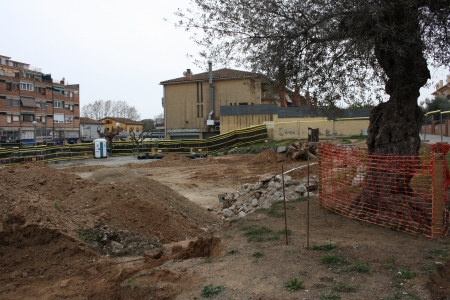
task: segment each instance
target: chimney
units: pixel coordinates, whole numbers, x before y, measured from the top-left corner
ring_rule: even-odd
[[[190,69],[187,69],[186,74],[186,78],[190,80],[192,77],[192,73]]]

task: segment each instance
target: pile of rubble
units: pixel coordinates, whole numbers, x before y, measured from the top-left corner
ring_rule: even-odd
[[[275,202],[283,200],[283,192],[282,175],[265,174],[261,176],[255,184],[245,183],[240,190],[234,193],[222,194],[219,195],[219,200],[222,204],[222,208],[218,212],[222,219],[227,219],[236,217],[243,218],[247,213],[252,213],[259,208],[269,208]],[[309,192],[309,196],[316,196],[318,185],[317,177],[315,175],[311,176],[308,183],[308,178],[300,180],[292,180],[290,176],[284,175],[285,197],[286,201],[292,201],[304,196]]]
[[[88,243],[88,246],[102,255],[116,256],[135,255],[141,255],[145,250],[159,249],[163,246],[156,237],[150,237],[124,230],[117,230],[111,229],[106,225],[99,225],[91,229],[78,229],[78,233],[81,239]]]

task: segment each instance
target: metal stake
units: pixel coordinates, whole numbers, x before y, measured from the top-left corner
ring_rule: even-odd
[[[283,195],[284,209],[285,227],[285,233],[286,245],[288,245],[288,237],[287,224],[286,207],[285,191],[284,176],[284,167],[282,164],[282,177]]]

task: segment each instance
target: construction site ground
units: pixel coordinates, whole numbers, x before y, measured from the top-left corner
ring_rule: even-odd
[[[219,194],[235,192],[245,183],[255,183],[262,174],[278,174],[308,163],[304,161],[293,162],[269,149],[257,154],[237,154],[197,159],[171,154],[160,160],[138,160],[132,157],[74,161],[54,164],[28,163],[0,169],[0,299],[201,299],[208,296],[217,299],[450,299],[450,238],[429,239],[349,219],[319,208],[317,197],[313,194],[308,200],[304,197],[287,203],[286,222],[281,211],[282,205],[224,221],[218,213],[222,205],[217,198]],[[309,170],[305,167],[288,173],[295,179],[306,178]],[[263,229],[264,234],[252,239],[248,228]],[[286,282],[295,287],[295,278],[304,285],[292,292],[286,289]],[[317,165],[309,167],[311,177],[317,174]],[[289,235],[286,243],[284,227],[287,223]],[[340,261],[331,264],[332,257]]]

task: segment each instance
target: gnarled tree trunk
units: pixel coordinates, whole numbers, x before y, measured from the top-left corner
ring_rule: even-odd
[[[362,192],[353,203],[355,207],[376,209],[387,199],[396,199],[391,195],[411,196],[413,192],[409,184],[419,161],[418,152],[421,143],[419,134],[422,124],[423,114],[417,104],[420,88],[425,85],[427,80],[430,76],[426,61],[423,55],[423,44],[421,39],[419,21],[415,22],[415,26],[411,26],[411,19],[406,22],[406,18],[417,17],[417,12],[410,11],[398,4],[382,21],[388,27],[396,26],[402,28],[403,32],[390,35],[386,34],[383,38],[376,42],[375,50],[376,58],[389,79],[386,83],[385,88],[386,93],[390,95],[389,101],[380,104],[371,112],[367,143],[369,155],[367,169],[366,181]],[[380,155],[409,156],[399,160],[392,158],[378,159]],[[410,25],[402,27],[406,23]]]

